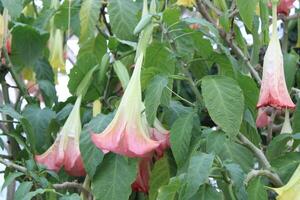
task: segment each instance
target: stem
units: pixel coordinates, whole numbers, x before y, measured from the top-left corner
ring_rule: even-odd
[[[5,57],[6,63],[6,64],[8,67],[8,69],[14,80],[22,95],[28,103],[33,103],[33,102],[24,84],[19,78],[16,72],[15,71],[15,67],[13,66],[8,54],[7,50],[4,45],[4,47],[2,49],[3,52]]]
[[[240,132],[237,136],[238,138],[242,143],[245,146],[250,150],[251,150],[262,166],[264,168],[268,170],[271,169],[271,166],[269,162],[266,157],[262,151],[262,150],[257,147],[242,134]],[[273,184],[277,186],[281,186],[283,185],[281,180],[277,173],[273,173],[272,179],[271,180]]]
[[[277,179],[279,178],[270,171],[268,170],[253,170],[248,173],[244,182],[247,185],[250,181],[253,178],[257,176],[264,176],[271,180],[272,183],[277,187],[278,187],[282,186],[282,182],[279,180]]]
[[[273,109],[272,112],[270,119],[270,121],[268,125],[267,134],[267,143],[269,144],[271,142],[273,135],[273,124],[275,117],[277,113],[277,111]]]
[[[166,87],[166,88],[181,100],[185,102],[191,106],[195,106],[193,103],[182,97],[178,94],[172,90],[167,86]]]
[[[201,14],[206,20],[214,25],[218,30],[220,35],[224,40],[227,44],[227,45],[231,47],[234,53],[242,59],[246,64],[251,74],[260,85],[261,83],[261,79],[258,73],[252,65],[249,58],[248,58],[233,40],[229,37],[230,35],[230,33],[226,33],[222,28],[221,29],[207,11],[206,7],[202,4],[205,3],[200,0],[197,0],[197,5],[198,9]]]
[[[184,74],[187,78],[188,83],[196,97],[197,100],[202,106],[203,102],[202,96],[193,80],[192,76],[186,67],[187,65],[182,59],[177,57],[177,58],[181,63],[181,68]],[[176,55],[177,53],[177,49],[176,45],[174,41],[171,37],[168,29],[165,29],[162,25],[163,32],[164,32],[172,50]]]
[[[27,173],[27,169],[24,167],[20,165],[18,165],[11,161],[7,160],[4,159],[0,157],[0,163],[4,165],[9,168],[12,168],[24,173]]]
[[[58,190],[63,189],[67,189],[74,188],[81,192],[82,192],[86,195],[89,196],[92,194],[82,186],[83,185],[76,182],[63,182],[65,183],[58,184],[54,184],[52,185],[54,189]]]
[[[277,35],[277,4],[273,2],[272,3],[272,35],[276,35],[275,34]]]

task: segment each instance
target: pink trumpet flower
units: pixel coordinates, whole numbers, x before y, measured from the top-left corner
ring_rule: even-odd
[[[139,163],[138,173],[137,177],[135,181],[131,186],[133,191],[143,192],[144,193],[148,193],[149,189],[149,181],[151,170],[152,161],[151,157],[149,158],[142,158],[140,162]]]
[[[283,62],[283,58],[279,41],[277,34],[277,30],[274,24],[273,33],[271,39],[264,58],[263,69],[263,74],[261,87],[260,92],[259,100],[257,104],[257,108],[265,107],[270,106],[280,109],[289,108],[294,110],[295,106],[289,95],[286,84],[284,73]]]
[[[36,155],[35,158],[38,163],[46,166],[48,170],[59,171],[63,165],[65,170],[70,176],[83,176],[86,174],[80,152],[79,145],[79,139],[81,130],[80,111],[80,106],[82,97],[80,95],[77,99],[75,104],[70,114],[61,131],[58,135],[54,143],[46,152],[41,155]]]
[[[152,139],[150,137],[149,129],[144,125],[142,118],[143,106],[142,102],[141,89],[140,76],[143,58],[143,53],[141,53],[137,60],[134,71],[122,98],[118,109],[113,120],[101,134],[92,134],[91,138],[93,142],[97,147],[103,151],[109,151],[130,157],[145,157],[149,153],[156,149],[160,144],[159,142]]]
[[[269,123],[270,121],[270,117],[267,115],[266,108],[260,108],[259,107],[257,116],[256,121],[256,125],[258,128],[262,128],[266,127]]]

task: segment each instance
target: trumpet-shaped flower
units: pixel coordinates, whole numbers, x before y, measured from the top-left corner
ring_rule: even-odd
[[[257,110],[259,111],[258,112],[256,120],[256,125],[258,128],[262,128],[267,126],[268,125],[270,121],[270,117],[267,115],[266,108],[261,108]]]
[[[135,181],[131,186],[133,191],[143,192],[144,193],[148,193],[149,189],[149,181],[151,170],[152,161],[151,157],[147,158],[142,158],[140,162],[139,163],[138,173],[137,177]]]
[[[279,41],[276,30],[273,33],[268,47],[264,58],[263,69],[263,74],[261,87],[260,92],[259,100],[257,104],[257,108],[263,107],[270,106],[281,109],[286,108],[295,108],[295,105],[291,99],[288,92],[285,79],[284,73],[283,62],[283,58]]]
[[[193,7],[195,4],[195,0],[177,0],[176,4],[180,6],[191,7]]]
[[[270,188],[275,191],[278,195],[276,198],[278,200],[300,200],[300,165],[299,165],[288,182],[287,184],[282,187],[278,188]]]
[[[65,70],[65,61],[64,57],[63,40],[63,33],[61,30],[52,28],[54,29],[52,30],[51,31],[48,45],[49,47],[50,54],[49,57],[49,61],[51,65],[54,69],[56,71],[64,72]]]
[[[59,171],[62,166],[64,166],[65,171],[69,174],[73,176],[85,176],[85,171],[82,160],[79,147],[79,140],[81,129],[80,113],[81,95],[77,99],[75,104],[70,114],[61,131],[58,135],[54,143],[46,152],[41,155],[36,155],[35,159],[39,163],[46,166],[48,170]]]
[[[94,144],[103,151],[109,151],[130,157],[144,157],[150,152],[156,149],[160,144],[159,142],[151,139],[149,131],[142,121],[142,110],[143,106],[142,102],[141,89],[140,77],[141,69],[143,58],[143,53],[141,53],[137,60],[136,65],[131,78],[126,89],[122,98],[118,109],[113,120],[101,134],[92,134],[91,138]]]

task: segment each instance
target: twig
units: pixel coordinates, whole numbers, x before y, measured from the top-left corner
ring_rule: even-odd
[[[268,123],[267,136],[267,143],[269,144],[271,142],[273,135],[273,123],[276,116],[277,112],[274,108],[271,113],[270,122]]]
[[[9,120],[0,120],[0,123],[21,123],[19,121]]]
[[[78,190],[80,192],[86,193],[85,194],[85,195],[90,197],[92,195],[87,189],[82,186],[83,185],[76,182],[63,182],[65,183],[55,184],[52,185],[54,189],[58,190],[63,189],[70,189],[74,188]]]
[[[17,74],[14,69],[15,69],[10,59],[6,48],[4,47],[3,46],[2,51],[3,51],[8,69],[14,80],[21,93],[24,97],[25,99],[28,103],[32,103],[32,100],[24,84],[19,78]]]
[[[0,163],[1,163],[7,167],[16,169],[17,170],[21,172],[26,173],[27,171],[28,170],[24,167],[20,165],[18,165],[11,161],[7,160],[4,159],[0,157]]]
[[[167,86],[166,87],[167,89],[181,100],[185,102],[191,106],[195,106],[193,103],[182,97],[178,94],[172,90]]]
[[[244,181],[245,185],[247,185],[250,181],[253,178],[259,176],[264,176],[270,179],[271,182],[277,187],[279,187],[283,185],[283,184],[279,178],[278,180],[278,176],[275,175],[275,174],[268,170],[251,170],[247,175]]]
[[[257,84],[261,84],[261,79],[258,73],[255,69],[250,62],[250,60],[243,52],[234,41],[232,41],[228,34],[223,29],[218,26],[214,20],[207,11],[201,0],[197,0],[197,5],[198,9],[201,14],[207,21],[211,23],[216,27],[217,27],[220,35],[225,41],[232,49],[234,53],[240,57],[246,64],[249,69],[249,70],[252,75],[256,80],[259,83]]]
[[[104,5],[102,6],[100,14],[102,15],[103,19],[103,21],[107,29],[110,36],[114,35],[113,34],[112,29],[110,25],[107,20],[105,14],[106,16],[105,9],[107,5],[106,4],[102,4]]]
[[[13,157],[10,155],[6,155],[0,154],[0,158],[8,159],[12,159]]]
[[[237,136],[238,138],[242,143],[245,146],[253,152],[255,156],[258,160],[262,167],[268,170],[271,169],[271,166],[269,162],[264,154],[262,150],[257,147],[243,135],[240,132]],[[272,179],[272,183],[277,186],[281,186],[282,184],[282,182],[279,176],[275,173],[273,173]]]

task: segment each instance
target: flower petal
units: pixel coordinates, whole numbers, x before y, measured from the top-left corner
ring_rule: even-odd
[[[260,92],[259,100],[257,104],[257,108],[263,107],[270,106],[281,109],[286,108],[290,108],[294,109],[295,105],[292,101],[289,95],[286,84],[285,79],[283,65],[283,58],[279,41],[277,33],[273,33],[272,37],[267,50],[264,58],[263,71],[263,75],[261,87]]]
[[[36,154],[35,159],[38,163],[46,166],[48,170],[59,171],[63,164],[64,158],[63,141],[61,141],[61,135],[58,135],[57,139],[56,140],[52,146],[44,153],[41,155],[37,155]]]
[[[79,147],[79,143],[75,141],[75,138],[69,137],[65,151],[64,166],[65,171],[70,175],[73,176],[83,176],[86,174],[81,156]]]
[[[143,158],[139,163],[139,168],[137,177],[135,181],[131,186],[133,191],[148,193],[149,189],[149,183],[151,163],[151,158]]]

